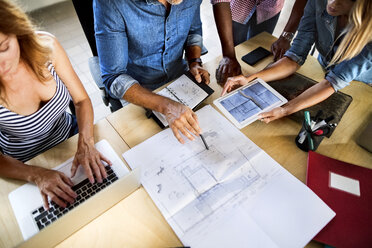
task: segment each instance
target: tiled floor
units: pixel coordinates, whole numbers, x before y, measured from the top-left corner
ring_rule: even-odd
[[[88,60],[92,55],[87,41],[83,32],[71,1],[70,0],[34,11],[30,14],[40,27],[40,30],[44,30],[54,34],[65,49],[77,74],[80,78],[92,102],[95,116],[95,122],[103,118],[111,112],[102,102],[99,89],[95,84],[90,73],[88,65]],[[202,58],[205,63],[221,54],[221,47],[214,21],[212,7],[209,0],[203,0],[201,8],[201,17],[203,25],[203,33],[204,45],[208,48],[209,52]],[[273,34],[279,36],[285,25],[289,16],[293,4],[295,0],[286,0],[285,5]]]

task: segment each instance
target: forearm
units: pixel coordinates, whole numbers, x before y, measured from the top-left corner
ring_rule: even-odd
[[[185,53],[186,57],[188,60],[196,58],[200,58],[201,54],[201,47],[197,46],[187,46],[185,50]]]
[[[307,2],[307,0],[296,0],[292,8],[291,14],[287,23],[283,31],[294,33],[295,33],[297,29],[302,16],[303,16],[304,9]]]
[[[213,9],[214,17],[218,32],[220,39],[222,50],[223,56],[226,56],[230,58],[235,58],[235,52],[233,39],[232,20],[230,7],[230,3],[226,2],[224,3],[218,3],[214,5],[213,4]]]
[[[167,98],[156,94],[144,88],[138,84],[135,84],[129,88],[124,95],[124,100],[143,107],[149,109],[154,110],[161,113],[165,113],[166,110],[168,105],[173,101]]]
[[[287,115],[289,115],[296,112],[314,105],[318,103],[323,101],[329,97],[335,92],[333,88],[330,83],[325,79],[321,81],[321,82],[314,85],[292,100],[290,101],[283,107],[286,114]]]
[[[5,155],[0,155],[0,176],[8,178],[21,180],[29,182],[34,182],[35,174],[38,167],[34,166],[27,165],[20,161],[9,156]]]
[[[251,80],[257,77],[262,79],[267,82],[282,79],[287,77],[291,75],[298,70],[300,66],[297,63],[286,57],[283,57],[283,58],[273,64],[269,67],[250,76],[250,80]]]
[[[79,139],[78,144],[82,143],[86,144],[89,143],[93,143],[94,145],[93,124],[93,111],[91,102],[89,98],[87,98],[75,104],[76,114],[79,130]]]

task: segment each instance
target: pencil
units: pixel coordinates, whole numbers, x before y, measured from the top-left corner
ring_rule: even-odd
[[[200,136],[207,150],[209,150],[209,148],[208,144],[207,144],[205,139],[201,133]]]

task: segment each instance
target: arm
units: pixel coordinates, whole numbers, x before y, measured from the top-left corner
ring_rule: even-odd
[[[212,0],[214,17],[221,43],[223,56],[222,60],[220,62],[216,72],[216,78],[218,83],[223,85],[226,81],[228,77],[236,76],[241,74],[241,68],[236,58],[233,39],[232,19],[231,14],[230,5],[230,1],[224,2],[216,0]]]
[[[190,28],[187,38],[186,43],[185,54],[188,61],[189,68],[191,73],[192,73],[198,83],[202,82],[209,84],[210,80],[208,71],[202,68],[201,62],[190,62],[191,60],[196,59],[200,59],[202,47],[203,46],[202,39],[202,24],[200,18],[200,6],[198,6],[197,10],[194,15],[193,21]]]
[[[260,78],[267,82],[277,80],[288,77],[290,75],[291,75],[301,67],[297,63],[286,57],[284,57],[270,66],[261,71],[246,77],[242,75],[237,77],[229,78],[225,85],[221,95],[223,95],[235,89],[248,83],[256,78]]]
[[[0,154],[0,176],[15,179],[21,180],[33,183],[37,185],[41,193],[43,200],[45,208],[49,210],[48,197],[61,207],[66,207],[66,202],[73,203],[74,199],[77,195],[70,187],[74,185],[69,178],[64,174],[60,172],[53,170],[49,170],[44,168],[31,165],[27,165],[9,156],[4,155]]]
[[[274,59],[275,61],[283,57],[284,53],[290,48],[290,44],[297,29],[304,11],[305,6],[307,2],[307,0],[296,0],[292,8],[291,14],[281,36],[272,44],[271,49],[274,55]],[[284,34],[283,36],[284,32],[286,32],[285,35]]]
[[[102,154],[97,151],[94,145],[93,126],[93,111],[91,102],[81,82],[75,72],[64,50],[57,40],[53,37],[53,50],[52,61],[59,76],[66,86],[73,100],[76,110],[76,114],[79,130],[79,136],[77,149],[71,170],[73,177],[75,174],[78,166],[82,165],[86,174],[92,184],[94,181],[93,173],[96,177],[98,182],[102,182],[102,177],[106,178],[107,176],[102,160],[110,164],[111,162],[105,158]]]
[[[325,100],[335,92],[330,82],[325,79],[311,87],[289,102],[281,107],[277,107],[271,111],[260,114],[258,118],[267,123],[280,118],[291,114],[303,109],[314,105]]]

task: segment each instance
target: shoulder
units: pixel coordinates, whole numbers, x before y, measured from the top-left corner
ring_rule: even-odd
[[[60,55],[65,53],[65,52],[62,46],[54,35],[48,32],[42,31],[38,31],[36,32],[44,44],[45,45],[50,47],[51,51],[51,61],[53,65],[55,65],[57,61],[56,61],[60,56]]]

